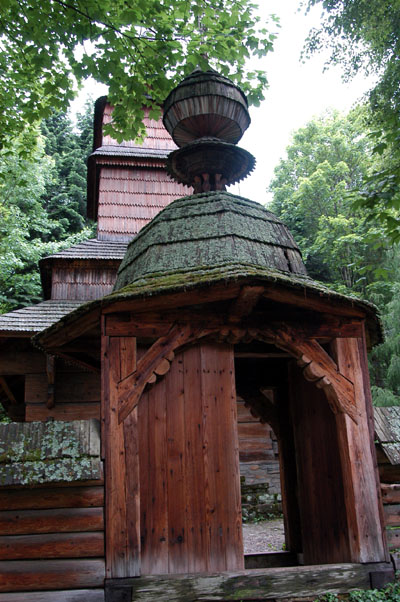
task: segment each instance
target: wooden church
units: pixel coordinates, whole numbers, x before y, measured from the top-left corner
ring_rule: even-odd
[[[111,119],[111,109],[104,98],[96,104],[94,147],[88,166],[88,213],[98,220],[97,238],[42,260],[41,269],[45,301],[0,317],[0,399],[14,423],[1,425],[0,504],[0,600],[45,602],[50,600],[95,602],[229,600],[272,600],[384,585],[394,577],[387,546],[374,443],[373,414],[368,375],[366,349],[380,339],[380,328],[374,307],[362,301],[332,292],[308,277],[298,247],[284,224],[261,205],[226,192],[226,187],[246,176],[253,169],[254,157],[235,145],[250,122],[244,93],[217,72],[196,70],[171,92],[164,105],[163,125],[146,118],[147,138],[142,147],[132,143],[118,144],[102,132],[102,125]],[[278,438],[286,551],[248,559],[243,552],[237,407],[238,396],[261,422],[270,424]]]

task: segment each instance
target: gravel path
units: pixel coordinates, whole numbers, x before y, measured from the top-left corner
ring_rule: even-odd
[[[275,519],[256,523],[243,524],[244,554],[282,551],[284,542],[284,527],[282,519]]]

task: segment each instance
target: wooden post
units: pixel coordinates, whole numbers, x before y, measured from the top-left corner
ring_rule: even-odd
[[[132,337],[108,337],[103,334],[103,355],[102,409],[104,422],[103,434],[104,438],[106,501],[105,525],[106,533],[106,578],[122,578],[140,575],[140,518],[139,465],[137,425],[137,409],[133,411],[123,423],[118,423],[118,382],[134,369],[136,362],[136,339]]]
[[[340,372],[354,383],[356,407],[359,417],[357,426],[346,414],[338,413],[336,417],[345,496],[345,502],[348,524],[351,562],[374,562],[387,561],[388,557],[381,519],[382,515],[378,495],[379,482],[376,476],[376,460],[374,456],[372,435],[369,426],[368,414],[372,414],[371,402],[369,388],[364,339],[351,338],[345,339],[337,338],[334,347]]]

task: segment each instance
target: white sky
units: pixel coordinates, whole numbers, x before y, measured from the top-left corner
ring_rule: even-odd
[[[324,62],[329,56],[316,56],[308,60],[304,64],[300,62],[300,54],[306,37],[311,26],[317,26],[320,19],[320,10],[318,6],[308,15],[298,11],[299,0],[259,0],[260,17],[266,19],[272,12],[280,17],[280,26],[278,37],[274,42],[274,51],[259,61],[256,67],[266,71],[269,83],[264,102],[258,108],[252,107],[250,111],[252,122],[239,144],[256,157],[256,168],[250,176],[238,185],[231,187],[230,191],[262,203],[268,200],[266,189],[273,175],[274,168],[285,154],[285,150],[291,140],[291,133],[328,108],[335,108],[345,112],[371,87],[371,83],[361,75],[348,84],[342,82],[340,68],[331,68],[323,73]],[[106,87],[93,83],[85,87],[79,99],[73,103],[72,110],[77,110],[82,104],[82,99],[89,89],[94,99],[106,93]]]

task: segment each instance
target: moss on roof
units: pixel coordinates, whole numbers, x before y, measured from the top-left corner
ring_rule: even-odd
[[[117,302],[141,299],[145,300],[166,294],[211,288],[215,285],[246,284],[258,284],[275,288],[291,289],[302,293],[305,299],[309,296],[315,295],[322,299],[350,307],[355,307],[365,312],[372,340],[374,344],[382,340],[382,333],[380,321],[377,315],[377,308],[372,304],[362,300],[357,297],[341,294],[312,279],[307,276],[295,275],[267,268],[261,268],[257,265],[233,263],[211,268],[207,266],[199,266],[194,270],[190,268],[168,272],[154,272],[138,279],[125,287],[102,298],[82,305],[76,310],[55,324],[34,337],[33,342],[40,347],[46,348],[46,338],[67,326],[80,320],[84,321],[87,315],[93,312],[98,312],[99,317],[102,309],[108,308]]]
[[[26,485],[30,486],[44,483],[69,482],[102,479],[102,465],[100,457],[100,430],[98,420],[68,422],[51,422],[13,423],[0,425],[0,486],[21,485]]]
[[[306,271],[298,248],[286,226],[273,214],[259,204],[226,192],[219,191],[192,195],[175,201],[162,210],[138,235],[129,245],[125,256],[119,270],[115,290],[120,289],[142,277],[155,273],[168,273],[190,268],[196,270],[201,266],[211,269],[228,264],[247,264],[305,275]]]

